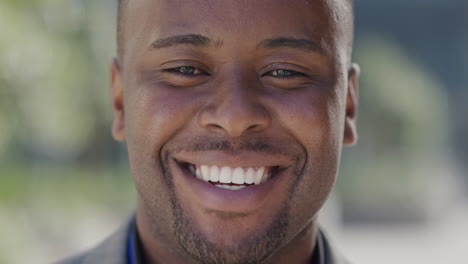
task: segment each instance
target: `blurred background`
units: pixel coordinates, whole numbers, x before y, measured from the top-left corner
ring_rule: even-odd
[[[368,264],[403,263],[468,263],[468,96],[468,0],[357,0],[356,5],[356,38],[354,60],[360,64],[363,71],[360,89],[359,144],[345,149],[337,187],[323,211],[321,222],[344,253],[356,263]],[[0,193],[0,263],[48,263],[93,245],[115,229],[134,210],[135,192],[130,176],[124,146],[114,142],[110,135],[111,114],[108,96],[108,62],[115,53],[116,0],[1,0],[0,6]]]

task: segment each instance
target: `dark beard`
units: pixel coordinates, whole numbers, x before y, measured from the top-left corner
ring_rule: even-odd
[[[204,234],[197,232],[195,227],[183,212],[179,202],[175,196],[174,187],[172,183],[172,176],[168,170],[164,169],[165,176],[170,190],[170,199],[174,222],[173,226],[173,230],[175,237],[180,245],[189,256],[200,263],[207,264],[249,264],[260,263],[267,258],[283,243],[288,225],[288,206],[284,205],[280,212],[276,215],[271,223],[264,232],[254,237],[247,238],[240,242],[238,246],[230,248],[219,248],[207,238]]]
[[[237,246],[228,248],[219,248],[207,238],[204,234],[197,232],[193,225],[184,214],[177,200],[172,201],[174,220],[173,228],[175,236],[178,242],[191,257],[200,263],[209,264],[249,264],[260,263],[269,257],[283,242],[288,225],[288,211],[285,205],[264,232],[259,235],[247,238],[240,242]]]
[[[247,264],[262,263],[284,243],[289,222],[289,206],[286,201],[282,208],[274,218],[266,229],[261,233],[243,240],[236,246],[225,248],[221,248],[210,241],[208,237],[201,233],[196,231],[197,229],[184,212],[175,194],[174,185],[172,181],[173,178],[168,168],[169,160],[169,156],[166,152],[163,159],[162,166],[165,181],[168,187],[170,197],[169,198],[171,205],[173,216],[173,232],[179,244],[190,257],[200,263],[207,264]],[[267,152],[282,152],[269,147],[265,144],[254,144],[247,145],[246,149]],[[197,150],[206,149],[230,149],[230,144],[208,144],[204,143],[195,147]],[[295,182],[289,191],[289,197],[291,194],[301,177],[297,177]],[[298,176],[301,174],[298,170],[294,172]],[[298,156],[294,160],[299,161]]]

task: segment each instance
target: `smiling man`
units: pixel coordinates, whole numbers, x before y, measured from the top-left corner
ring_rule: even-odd
[[[356,141],[357,81],[360,69],[351,60],[353,33],[353,8],[350,0],[127,0],[120,3],[119,13],[118,56],[111,64],[112,96],[114,117],[113,136],[117,140],[126,142],[132,175],[138,192],[136,216],[120,230],[96,248],[64,263],[243,263],[302,263],[325,264],[347,263],[331,246],[318,226],[317,215],[332,190],[338,171],[342,146],[352,144]]]

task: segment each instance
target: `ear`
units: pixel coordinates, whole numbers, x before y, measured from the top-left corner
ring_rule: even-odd
[[[348,71],[348,84],[346,104],[346,111],[344,132],[343,143],[345,145],[354,145],[357,141],[358,138],[356,126],[358,107],[358,98],[359,86],[358,82],[360,73],[360,67],[356,64],[352,64]]]
[[[124,113],[123,90],[122,77],[120,68],[118,60],[115,57],[110,63],[110,75],[111,81],[110,85],[112,106],[113,114],[114,118],[112,126],[112,134],[115,140],[120,141],[125,141],[125,130]]]

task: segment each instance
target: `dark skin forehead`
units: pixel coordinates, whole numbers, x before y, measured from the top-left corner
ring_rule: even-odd
[[[311,5],[315,2],[326,2],[326,4],[333,14],[333,22],[337,25],[339,32],[344,39],[346,52],[348,59],[348,64],[350,63],[354,34],[354,0],[303,0]],[[125,42],[126,34],[125,30],[127,17],[127,11],[130,0],[118,0],[118,14],[117,37],[118,58],[121,63],[123,62],[125,47]]]

